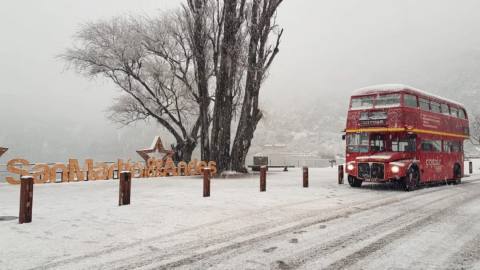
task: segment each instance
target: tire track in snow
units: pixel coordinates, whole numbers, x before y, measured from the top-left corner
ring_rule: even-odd
[[[476,263],[480,262],[480,234],[477,234],[474,238],[463,245],[459,251],[449,258],[450,263],[447,269],[472,269]]]
[[[153,269],[169,269],[188,265],[199,261],[208,258],[225,253],[230,251],[252,246],[261,242],[269,240],[275,237],[290,233],[296,231],[340,218],[346,217],[353,214],[357,214],[364,211],[373,210],[377,208],[387,206],[395,203],[407,201],[411,199],[416,200],[423,200],[423,195],[429,194],[440,190],[429,190],[425,192],[401,199],[393,199],[388,202],[382,202],[371,205],[364,205],[363,207],[348,211],[344,213],[326,218],[315,220],[299,224],[255,237],[234,242],[234,237],[220,239],[216,242],[201,241],[197,240],[196,245],[188,247],[182,247],[179,249],[173,249],[177,252],[169,254],[163,251],[161,255],[148,254],[145,259],[138,261],[139,258],[131,258],[124,261],[137,261],[120,267],[119,269],[129,269],[143,267],[170,259],[180,254],[197,253],[193,255],[179,259],[175,261],[154,266]],[[207,249],[211,246],[227,242],[233,242],[235,243],[226,246],[201,252],[197,250]],[[455,197],[458,193],[450,195]],[[258,233],[258,231],[254,231],[253,233]],[[269,228],[273,227],[270,224]],[[446,199],[444,197],[440,199]]]
[[[382,233],[382,231],[387,231],[395,227],[399,227],[408,223],[422,212],[424,209],[410,209],[399,214],[388,217],[377,222],[363,227],[359,227],[356,230],[345,235],[341,235],[337,238],[315,247],[307,249],[297,253],[289,258],[296,258],[295,260],[291,259],[286,264],[284,260],[279,260],[279,269],[283,269],[285,267],[295,265],[302,265],[306,258],[313,258],[318,256],[319,254],[324,255],[333,253],[342,249],[346,246],[355,244],[361,241],[367,240],[375,237]],[[261,242],[258,242],[253,246],[245,246],[240,250],[225,255],[219,258],[210,258],[206,264],[195,268],[200,269],[204,269],[208,268],[208,265],[216,265],[222,262],[245,253],[265,243]],[[447,196],[443,196],[439,198],[433,198],[429,201],[425,201],[426,204],[431,204],[451,198],[459,194],[450,194]],[[309,227],[304,227],[303,230],[307,233],[313,229]],[[275,269],[275,264],[270,267]],[[393,205],[385,205],[389,207]]]
[[[345,217],[349,215],[369,210],[399,202],[416,198],[432,193],[442,191],[443,189],[424,189],[410,193],[399,192],[396,196],[388,198],[380,198],[374,201],[366,200],[358,202],[354,202],[355,205],[364,205],[345,210],[343,206],[337,207],[333,209],[325,209],[313,211],[293,216],[274,222],[266,222],[218,235],[210,241],[195,240],[149,252],[144,251],[139,255],[131,256],[121,260],[115,260],[104,265],[95,265],[96,269],[104,267],[109,268],[114,264],[128,264],[133,261],[138,261],[142,256],[141,263],[135,263],[133,267],[138,267],[151,264],[156,261],[168,258],[176,255],[183,250],[194,250],[204,248],[207,246],[216,245],[227,241],[231,241],[236,238],[253,234],[273,228],[287,225],[290,223],[298,223],[299,221],[311,219],[313,216],[327,213],[327,217],[298,225],[290,228],[289,231],[293,231],[299,228],[307,227]],[[172,238],[174,239],[180,235],[200,231],[206,227],[211,227],[253,215],[251,214],[241,215],[234,217],[196,226],[175,232],[175,235],[167,234],[156,236],[129,244],[101,250],[83,255],[54,262],[38,267],[31,269],[48,269],[60,267],[81,262],[85,260],[89,260],[118,252],[127,251],[132,248],[144,246],[149,243],[154,243],[160,241],[168,242]],[[287,209],[292,206],[305,204],[322,200],[322,198],[305,201],[273,207],[266,209],[260,213],[276,210]],[[480,181],[480,179],[466,181],[461,186]],[[278,234],[286,233],[281,230]],[[255,212],[256,216],[260,212]]]
[[[357,263],[358,261],[367,257],[373,253],[380,250],[405,236],[416,231],[420,228],[427,226],[430,224],[437,222],[446,216],[455,209],[478,198],[480,193],[478,191],[462,199],[451,207],[438,210],[409,224],[394,231],[353,253],[329,265],[322,269],[344,269]],[[292,269],[300,267],[301,265],[293,268]]]

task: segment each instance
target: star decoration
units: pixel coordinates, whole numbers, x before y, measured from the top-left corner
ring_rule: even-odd
[[[0,147],[0,158],[8,149],[9,148]]]
[[[150,148],[138,150],[136,151],[145,161],[146,163],[151,157],[159,158],[151,155],[152,154],[162,155],[160,158],[163,160],[173,156],[174,152],[175,151],[165,149],[162,142],[160,138],[160,136],[156,136],[154,139]]]

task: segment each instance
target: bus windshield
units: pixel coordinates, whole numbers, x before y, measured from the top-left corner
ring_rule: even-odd
[[[347,150],[348,152],[357,153],[367,153],[369,150],[369,134],[367,133],[356,133],[354,134],[348,134],[346,139],[347,145]]]
[[[347,134],[346,140],[347,146],[347,151],[351,153],[383,152],[387,151],[400,152],[416,152],[416,138],[411,136],[398,136],[391,137],[387,141],[387,137],[385,134],[371,133],[366,133],[365,132],[361,133]]]

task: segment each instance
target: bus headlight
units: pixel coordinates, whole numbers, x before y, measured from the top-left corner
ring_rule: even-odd
[[[347,170],[351,171],[354,170],[354,165],[352,164],[348,164],[347,166]]]
[[[399,166],[394,165],[394,166],[391,167],[391,172],[394,173],[398,173],[400,170]]]

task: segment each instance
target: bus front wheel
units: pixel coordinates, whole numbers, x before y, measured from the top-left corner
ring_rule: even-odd
[[[361,187],[363,181],[353,176],[349,175],[348,178],[349,185],[352,187]]]
[[[420,177],[418,169],[416,166],[413,166],[408,169],[408,171],[406,177],[404,177],[403,183],[405,191],[412,191],[416,189],[419,185],[419,181]]]

